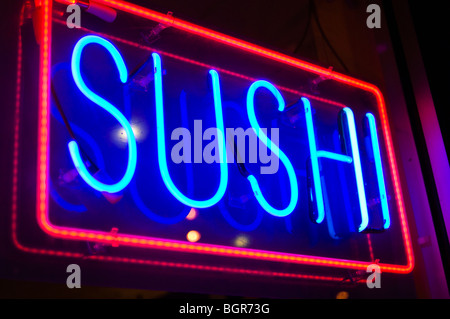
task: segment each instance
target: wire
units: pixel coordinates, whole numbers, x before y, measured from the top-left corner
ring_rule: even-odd
[[[243,177],[247,178],[250,174],[247,170],[245,166],[244,162],[241,156],[236,143],[235,144],[234,138],[231,134],[231,133],[227,131],[227,139],[228,145],[233,147],[234,151],[234,159],[240,173]]]
[[[349,69],[337,52],[330,42],[324,31],[319,19],[316,7],[313,0],[309,0],[307,23],[302,36],[298,44],[293,53],[295,53],[301,48],[305,41],[309,30],[311,25],[311,18],[314,18],[319,31],[327,46],[329,47],[333,54],[346,72],[349,73]]]
[[[151,55],[150,55],[145,59],[147,60],[144,60],[131,71],[128,77],[128,79],[127,84],[131,83],[131,82],[137,74],[138,73],[147,65],[150,60],[151,62]]]
[[[308,33],[309,28],[310,28],[312,12],[312,2],[311,0],[309,1],[308,10],[308,15],[307,19],[308,19],[302,36],[300,41],[296,48],[294,49],[293,53],[296,53],[302,46],[305,40]]]
[[[65,126],[70,136],[73,140],[76,140],[75,134],[74,133],[66,116],[62,108],[62,106],[58,97],[55,90],[54,85],[52,80],[51,82],[51,93],[54,100],[56,106],[61,116]]]
[[[56,91],[54,87],[53,81],[51,81],[51,93],[54,100],[54,102],[62,118],[65,126],[71,138],[79,144],[72,129],[68,120],[64,112],[60,101],[56,93]],[[93,160],[92,161],[83,149],[79,146],[79,148],[82,154],[86,159],[89,165],[89,169],[92,173],[96,173],[100,170]]]
[[[327,45],[335,56],[341,65],[347,73],[349,73],[349,69],[348,68],[339,55],[331,44],[323,29],[318,16],[317,9],[314,3],[315,2],[311,0],[310,2],[312,7],[312,13],[318,27],[319,31],[321,34]]]

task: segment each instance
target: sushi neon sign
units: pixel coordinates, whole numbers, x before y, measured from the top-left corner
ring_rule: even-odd
[[[93,188],[99,191],[113,193],[123,190],[130,182],[135,172],[137,157],[137,151],[136,140],[131,125],[122,113],[107,101],[90,90],[83,80],[80,70],[80,62],[83,49],[90,44],[97,44],[104,48],[111,54],[118,70],[121,82],[126,83],[128,79],[128,72],[123,59],[120,53],[111,42],[100,37],[91,35],[84,37],[77,42],[73,51],[71,65],[72,75],[79,90],[90,100],[105,110],[118,121],[126,132],[128,144],[128,162],[126,171],[121,180],[114,184],[104,184],[91,175],[83,161],[76,141],[71,141],[68,145],[70,154],[75,167],[85,182]],[[214,106],[218,140],[218,152],[220,160],[220,182],[216,193],[207,200],[196,200],[188,197],[179,190],[172,180],[167,164],[166,144],[165,137],[162,67],[161,57],[156,53],[152,53],[153,62],[157,131],[158,162],[161,175],[165,185],[172,195],[184,205],[196,208],[208,208],[218,203],[224,196],[228,182],[228,174],[221,95],[220,80],[218,72],[214,70],[209,71],[212,83]],[[315,222],[320,224],[324,221],[325,213],[323,194],[319,169],[319,159],[327,159],[345,163],[353,166],[361,217],[361,223],[358,228],[359,233],[363,231],[369,226],[367,203],[356,131],[355,119],[352,110],[347,107],[342,110],[341,121],[344,125],[348,145],[346,154],[340,154],[317,149],[312,116],[312,107],[308,98],[301,98],[305,114],[313,181],[313,186],[310,197],[314,198],[316,213]],[[277,217],[285,217],[291,214],[297,206],[299,199],[298,181],[291,160],[263,133],[256,117],[254,99],[257,89],[266,89],[276,98],[279,112],[283,112],[285,108],[285,102],[279,90],[269,82],[260,80],[252,83],[248,90],[247,97],[247,114],[252,128],[257,136],[268,148],[274,152],[287,170],[290,187],[290,200],[288,206],[283,209],[274,208],[265,198],[254,175],[249,174],[247,178],[258,202],[267,213]],[[382,228],[387,229],[390,225],[390,219],[386,193],[385,182],[374,115],[367,112],[366,117],[370,134],[370,140],[375,163],[378,187],[384,223]]]
[[[50,132],[50,93],[52,34],[52,0],[42,0],[42,17],[39,31],[40,55],[38,138],[37,171],[37,197],[36,214],[39,226],[44,232],[53,237],[72,240],[90,241],[127,246],[230,257],[324,267],[365,270],[373,261],[352,260],[319,256],[297,254],[201,243],[188,243],[183,241],[121,233],[113,234],[109,232],[62,226],[51,223],[49,216],[49,172]],[[179,30],[228,47],[307,73],[324,77],[348,87],[364,91],[374,97],[377,105],[377,124],[370,113],[365,116],[372,133],[378,124],[383,137],[386,155],[385,170],[389,171],[395,205],[406,258],[406,264],[388,263],[379,263],[381,271],[402,274],[410,273],[414,267],[414,257],[402,191],[402,187],[385,102],[381,91],[374,85],[265,48],[214,31],[152,10],[119,0],[98,0],[98,2],[131,15],[167,25]],[[352,148],[352,113],[349,109],[342,112],[339,120],[343,122],[348,137],[346,151],[339,154],[314,148],[313,122],[309,121],[308,139],[311,155],[311,167],[320,159],[328,159],[353,165],[356,181],[358,173],[357,157]],[[311,189],[312,195],[315,199],[316,222],[321,222],[322,216],[320,185],[315,182]],[[129,172],[121,179],[125,181],[132,175],[134,158],[128,159]],[[377,174],[377,178],[383,177],[378,183],[380,198],[383,198],[383,190],[384,175]],[[212,270],[233,272],[239,270],[223,267],[208,267]],[[298,273],[271,273],[271,275],[301,277]],[[254,191],[258,185],[256,179],[249,176],[248,179]],[[306,116],[314,105],[307,109],[308,104],[305,97],[302,101]],[[375,150],[379,149],[375,135],[371,136],[372,146]],[[263,201],[264,197],[260,193],[259,204],[270,208],[270,204]],[[357,197],[361,207],[365,201],[361,191]],[[160,166],[164,159],[159,151],[158,159]],[[222,70],[217,69],[219,81]],[[364,228],[365,222],[361,222],[360,229]],[[390,226],[385,218],[385,227]],[[289,182],[294,183],[296,179],[292,178]],[[126,137],[132,138],[131,132]],[[286,167],[287,160],[282,165]],[[379,166],[377,173],[383,167]],[[257,122],[252,124],[254,129]],[[249,273],[248,269],[243,272]],[[286,210],[282,215],[290,210]]]

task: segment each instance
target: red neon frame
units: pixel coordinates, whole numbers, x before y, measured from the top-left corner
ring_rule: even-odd
[[[86,256],[81,253],[38,248],[32,247],[28,247],[20,243],[17,233],[18,187],[18,172],[19,150],[21,90],[22,76],[22,58],[23,54],[22,45],[22,36],[19,28],[18,38],[18,53],[16,81],[16,97],[14,126],[13,169],[12,198],[12,221],[11,226],[13,243],[17,249],[27,253],[51,256],[71,258],[83,258],[93,260],[121,263],[129,263],[142,265],[175,268],[180,268],[204,271],[217,271],[235,274],[287,278],[309,280],[332,281],[342,281],[342,278],[329,276],[312,275],[293,273],[266,271],[225,267],[219,267],[196,264],[168,262],[143,259],[107,256]],[[19,27],[23,25],[25,14],[25,10],[31,10],[31,4],[27,1],[21,9],[19,23]]]
[[[40,65],[39,102],[37,182],[37,219],[40,227],[48,234],[55,237],[74,240],[87,240],[113,244],[120,244],[130,246],[226,256],[292,263],[317,266],[353,269],[366,269],[371,262],[367,262],[293,254],[196,243],[122,234],[113,235],[109,233],[56,226],[51,223],[48,218],[48,199],[49,131],[50,81],[52,0],[41,0],[42,22],[39,34],[40,40]],[[381,125],[386,143],[390,170],[391,170],[397,207],[399,212],[403,239],[407,258],[407,265],[379,264],[383,272],[400,273],[404,274],[412,272],[414,265],[414,257],[398,170],[384,99],[381,92],[376,86],[330,70],[266,49],[166,15],[122,1],[110,0],[98,0],[96,1],[116,9],[169,25],[175,28],[255,54],[276,61],[361,89],[372,94],[376,97],[379,112],[381,119]],[[114,257],[104,257],[108,260]]]
[[[70,258],[80,258],[110,262],[129,263],[151,266],[162,266],[172,268],[180,268],[205,271],[216,271],[246,275],[263,276],[298,279],[307,280],[332,281],[341,281],[343,280],[339,277],[312,275],[293,273],[266,271],[225,267],[218,267],[195,264],[167,262],[144,259],[104,256],[86,256],[81,253],[38,248],[32,247],[28,247],[20,243],[17,234],[17,200],[18,187],[17,183],[18,179],[19,137],[20,127],[20,117],[22,69],[22,54],[23,56],[21,32],[19,28],[18,43],[18,51],[16,86],[15,120],[14,137],[13,170],[12,224],[11,224],[13,244],[20,250],[27,253]],[[21,9],[19,27],[21,27],[24,21],[25,9],[30,9],[30,5],[28,1]],[[56,22],[62,22],[57,19]],[[132,45],[138,45],[133,42]]]

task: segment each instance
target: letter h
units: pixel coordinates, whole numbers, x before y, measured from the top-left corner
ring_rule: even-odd
[[[313,217],[315,222],[319,224],[323,222],[325,215],[325,209],[319,164],[319,159],[323,158],[349,164],[353,166],[354,174],[356,181],[357,190],[361,219],[361,223],[358,228],[359,232],[365,231],[369,224],[369,219],[364,181],[361,164],[361,159],[358,144],[354,115],[351,109],[347,107],[342,110],[340,114],[340,118],[341,132],[344,138],[345,154],[340,154],[317,149],[311,105],[308,99],[302,98],[304,107],[310,153],[310,161],[312,177],[312,186],[310,189],[310,196],[313,207]],[[373,114],[367,112],[366,119],[368,126],[376,172],[382,212],[384,221],[384,230],[390,227],[390,219],[386,193],[385,184],[375,120]]]

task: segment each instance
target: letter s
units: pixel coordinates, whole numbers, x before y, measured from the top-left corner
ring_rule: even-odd
[[[76,141],[69,142],[68,146],[71,157],[78,172],[85,182],[93,188],[101,192],[116,193],[122,190],[128,185],[132,178],[136,169],[137,153],[137,149],[135,137],[130,124],[121,112],[110,103],[90,90],[84,82],[80,72],[80,62],[83,49],[89,44],[98,44],[102,46],[111,54],[119,72],[121,82],[126,84],[128,76],[128,72],[122,57],[119,52],[112,43],[100,37],[91,35],[81,38],[76,44],[72,54],[71,67],[73,77],[76,84],[80,91],[90,100],[101,107],[114,117],[121,125],[124,129],[127,137],[128,147],[128,162],[125,174],[121,180],[114,184],[104,184],[95,179],[88,171],[80,155],[79,149]]]
[[[287,156],[279,149],[277,145],[273,144],[269,138],[262,131],[256,118],[254,103],[254,97],[257,89],[264,88],[270,91],[278,101],[278,109],[280,112],[284,111],[285,106],[285,102],[281,94],[270,82],[260,80],[253,83],[250,87],[247,94],[247,111],[250,123],[258,138],[273,152],[277,155],[286,168],[288,175],[290,184],[291,196],[289,206],[281,210],[272,207],[266,200],[262,194],[257,180],[252,174],[247,177],[249,181],[256,198],[264,210],[265,210],[272,215],[278,217],[285,217],[292,213],[298,202],[298,183],[293,166]]]

